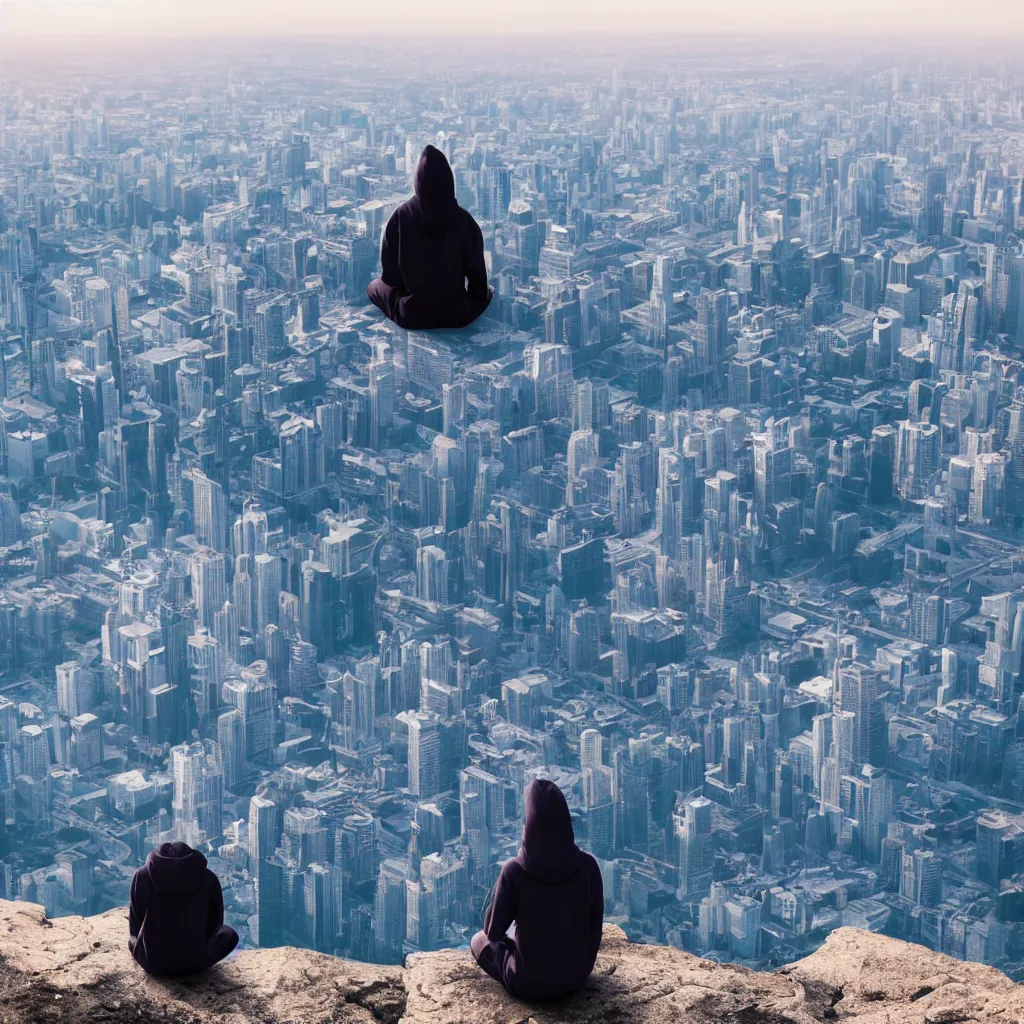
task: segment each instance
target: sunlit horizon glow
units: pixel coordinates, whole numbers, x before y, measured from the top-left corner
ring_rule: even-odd
[[[634,6],[617,0],[522,0],[509,4],[491,4],[473,0],[390,0],[384,7],[345,0],[225,0],[0,0],[0,41],[29,38],[88,42],[138,37],[181,39],[220,37],[316,37],[414,33],[513,34],[576,34],[681,35],[718,34],[825,35],[848,34],[897,42],[900,35],[911,33],[911,38],[942,37],[1003,40],[1024,35],[1024,4],[1017,0],[979,0],[968,5],[950,0],[863,0],[856,4],[825,4],[817,0],[731,0],[726,6],[691,0],[654,0]]]

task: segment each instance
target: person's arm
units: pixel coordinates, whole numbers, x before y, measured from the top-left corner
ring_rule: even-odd
[[[207,868],[209,898],[206,931],[208,937],[224,924],[224,909],[222,888],[216,875]]]
[[[138,938],[147,910],[147,901],[145,897],[146,887],[145,879],[140,877],[140,872],[136,871],[131,881],[129,907],[129,933],[131,938]]]
[[[380,256],[382,269],[381,278],[387,286],[403,289],[403,280],[398,261],[398,240],[397,219],[393,214],[388,222],[382,235]]]
[[[484,922],[486,935],[489,941],[500,941],[505,935],[509,927],[515,919],[516,908],[513,889],[508,877],[508,872],[503,869],[497,882],[493,900],[488,918]]]
[[[476,221],[470,218],[472,227],[466,257],[466,276],[468,284],[468,293],[472,298],[482,301],[486,299],[488,294],[488,283],[482,232]]]

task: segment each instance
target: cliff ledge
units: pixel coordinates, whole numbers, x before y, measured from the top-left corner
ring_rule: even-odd
[[[148,978],[132,961],[126,947],[126,912],[118,909],[92,918],[70,917],[48,920],[38,905],[0,901],[0,1023],[5,1024],[397,1024],[518,1024],[532,1017],[537,1024],[818,1024],[831,1020],[859,1024],[1016,1024],[1024,1020],[1024,989],[993,968],[956,961],[918,946],[849,928],[838,929],[815,954],[772,974],[707,961],[672,948],[630,944],[620,929],[608,924],[596,970],[585,992],[563,1003],[531,1006],[513,1000],[475,968],[466,950],[412,955],[404,969],[365,964],[292,948],[243,951],[199,979],[171,983]]]

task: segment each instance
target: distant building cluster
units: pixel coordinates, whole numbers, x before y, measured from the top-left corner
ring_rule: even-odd
[[[812,63],[756,53],[590,60],[548,72],[521,54],[492,66],[468,52],[421,66],[367,43],[264,59],[242,52],[215,65],[108,74],[90,66],[0,69],[0,230],[0,896],[41,902],[52,916],[124,906],[132,873],[156,843],[181,839],[203,850],[224,884],[228,919],[248,946],[295,944],[380,962],[468,941],[502,863],[518,850],[525,786],[546,776],[566,792],[578,840],[602,865],[608,915],[633,937],[763,967],[803,956],[839,925],[857,925],[1024,975],[1024,67],[911,56],[898,66],[855,54]],[[410,195],[416,159],[429,141],[451,160],[459,200],[481,223],[495,297],[484,318],[464,332],[408,333],[383,320],[365,299],[387,217]]]

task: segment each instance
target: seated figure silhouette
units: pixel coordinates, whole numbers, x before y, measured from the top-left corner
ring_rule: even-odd
[[[367,296],[384,314],[402,328],[417,330],[463,328],[480,316],[490,302],[493,291],[488,287],[482,232],[471,214],[456,203],[453,172],[443,152],[428,144],[419,159],[415,179],[415,195],[396,209],[385,227],[381,244],[382,275],[368,285]]]
[[[238,934],[224,923],[223,895],[218,878],[208,867],[205,856],[182,842],[165,843],[151,851],[144,866],[136,871],[131,884],[129,914],[129,948],[135,960],[150,974],[167,977],[200,973],[230,954],[238,942]]]
[[[567,803],[558,785],[548,780],[535,780],[527,789],[525,822],[519,854],[504,864],[482,930],[473,936],[470,949],[479,966],[517,998],[528,1000],[558,999],[582,989],[594,966],[601,940],[604,903],[602,875],[595,858],[577,848]],[[506,934],[514,923],[513,934]]]

